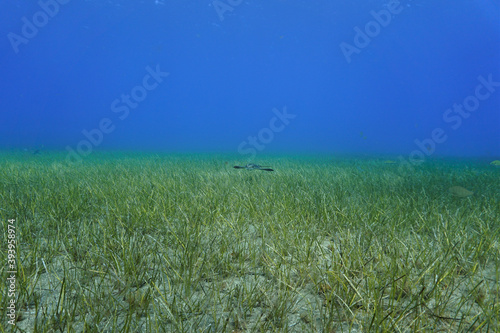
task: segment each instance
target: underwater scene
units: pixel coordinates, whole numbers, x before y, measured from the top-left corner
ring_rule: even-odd
[[[325,0],[199,0],[4,0],[0,5],[0,86],[0,216],[2,240],[0,244],[0,332],[500,332],[500,2],[489,0],[375,0],[353,1]]]

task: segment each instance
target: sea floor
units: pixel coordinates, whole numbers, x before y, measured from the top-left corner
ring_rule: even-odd
[[[500,332],[500,168],[483,159],[431,159],[418,166],[401,165],[395,157],[263,156],[252,162],[272,167],[274,171],[234,169],[233,165],[246,165],[239,155],[181,154],[136,154],[95,152],[78,163],[67,163],[63,153],[47,152],[33,153],[0,153],[0,217],[2,225],[1,268],[0,326],[23,332],[113,332],[118,331],[147,332]],[[13,299],[16,315],[10,317]],[[12,238],[16,248],[7,248]],[[9,280],[14,275],[14,292]]]

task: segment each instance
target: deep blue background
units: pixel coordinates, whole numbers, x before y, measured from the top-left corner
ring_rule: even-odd
[[[220,19],[211,0],[121,0],[70,1],[59,8],[59,12],[26,44],[21,44],[17,54],[8,39],[8,33],[21,34],[24,16],[30,21],[41,8],[37,1],[5,0],[0,4],[0,101],[0,148],[75,148],[84,138],[81,130],[97,128],[102,118],[111,118],[116,129],[92,149],[187,150],[236,152],[239,144],[268,126],[274,115],[271,109],[287,107],[288,112],[297,116],[264,147],[266,152],[320,151],[338,153],[393,153],[406,155],[418,148],[414,141],[428,139],[435,128],[442,128],[449,138],[436,146],[435,155],[500,156],[500,86],[456,131],[442,119],[444,111],[473,93],[480,75],[500,81],[500,4],[493,0],[425,0],[401,1],[402,11],[348,63],[339,46],[342,42],[353,44],[355,26],[362,28],[373,18],[370,12],[383,10],[389,1],[277,0],[243,1]],[[147,66],[171,73],[126,119],[120,120],[110,107],[113,101],[142,82]]]

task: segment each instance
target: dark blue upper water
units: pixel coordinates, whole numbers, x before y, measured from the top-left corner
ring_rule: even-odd
[[[446,155],[499,157],[500,150],[500,1],[486,0],[341,1],[271,0],[262,1],[222,0],[80,0],[4,0],[0,5],[1,58],[0,79],[0,149],[58,149],[83,155],[99,150],[229,151],[249,156],[262,152],[297,152],[312,151],[338,153],[397,154],[418,159]]]

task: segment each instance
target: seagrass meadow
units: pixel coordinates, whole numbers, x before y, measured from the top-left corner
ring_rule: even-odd
[[[3,152],[0,157],[0,214],[2,225],[0,313],[2,331],[33,332],[434,332],[500,332],[500,169],[488,161],[469,159],[432,159],[412,168],[402,168],[394,157],[280,156],[259,156],[255,163],[273,167],[274,172],[232,168],[245,163],[239,155],[209,154],[149,154],[109,152],[95,152],[78,164],[64,163],[64,153],[44,152],[37,154]],[[16,219],[16,317],[14,326],[8,323],[7,270],[8,219]]]

